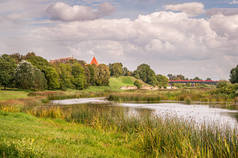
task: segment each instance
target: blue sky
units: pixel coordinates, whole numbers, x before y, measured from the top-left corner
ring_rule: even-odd
[[[108,64],[114,62],[121,62],[130,69],[134,70],[139,64],[146,63],[150,65],[158,73],[166,75],[170,73],[177,74],[184,74],[185,76],[192,77],[198,76],[204,78],[210,77],[214,79],[229,79],[229,70],[238,64],[238,0],[212,0],[208,1],[168,0],[60,0],[0,0],[0,53],[7,53],[9,54],[18,52],[24,54],[31,51],[49,60],[64,57],[72,56],[78,59],[88,62],[91,60],[92,56],[96,56],[100,63]]]

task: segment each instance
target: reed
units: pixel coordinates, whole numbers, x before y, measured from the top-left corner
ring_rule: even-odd
[[[20,110],[22,111],[38,117],[61,118],[70,122],[74,122],[88,126],[104,132],[120,133],[128,143],[130,148],[140,153],[142,157],[198,157],[219,157],[223,158],[230,157],[238,157],[238,137],[237,133],[238,131],[227,128],[221,128],[215,125],[211,126],[201,125],[200,126],[191,121],[185,121],[175,117],[169,118],[156,117],[153,115],[153,111],[148,111],[141,109],[137,110],[138,115],[130,115],[130,108],[123,108],[118,106],[114,106],[109,104],[103,105],[86,104],[84,105],[78,105],[63,107],[53,105],[41,106],[26,106]],[[1,111],[11,111],[10,108],[1,108]]]
[[[130,101],[141,102],[159,102],[161,99],[162,98],[158,95],[152,95],[136,94],[112,94],[107,98],[109,101],[124,102]]]
[[[189,122],[183,121],[177,118],[165,118],[155,117],[152,115],[142,111],[138,117],[128,117],[127,110],[120,109],[120,107],[113,108],[109,106],[104,109],[102,105],[87,105],[89,106],[84,105],[84,107],[80,109],[73,109],[72,112],[71,119],[77,122],[85,124],[94,128],[106,131],[114,131],[123,133],[133,141],[135,150],[142,151],[145,157],[163,157],[161,156],[171,157],[238,157],[238,140],[237,131],[233,131],[230,129],[222,129],[215,125],[213,126],[199,126],[191,121]]]

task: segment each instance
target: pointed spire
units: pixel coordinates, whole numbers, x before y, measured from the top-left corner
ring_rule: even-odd
[[[98,66],[99,65],[95,57],[95,55],[90,63],[91,65],[94,64]]]

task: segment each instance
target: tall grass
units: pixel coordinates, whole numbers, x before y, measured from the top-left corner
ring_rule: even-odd
[[[108,91],[104,92],[80,92],[75,94],[65,95],[66,94],[58,95],[50,95],[48,96],[48,100],[62,100],[66,99],[79,98],[86,98],[99,97],[103,97],[107,96],[110,92],[111,91],[106,92]]]
[[[130,148],[133,148],[135,151],[140,152],[143,157],[201,157],[238,157],[238,138],[237,131],[229,129],[220,128],[215,125],[213,126],[197,125],[192,121],[187,121],[181,120],[175,117],[173,118],[168,118],[156,117],[153,115],[153,111],[149,111],[141,109],[137,109],[137,115],[132,115],[130,109],[108,104],[106,105],[97,105],[91,104],[68,106],[59,106],[47,104],[43,106],[26,105],[22,107],[4,106],[0,106],[0,111],[15,112],[19,112],[17,111],[25,112],[38,117],[60,118],[72,122],[83,124],[87,126],[107,132],[121,133],[130,144]],[[14,150],[14,145],[10,145],[6,147],[6,143],[1,149],[5,151],[10,150]],[[191,97],[191,92],[185,91],[179,93]],[[138,100],[149,101],[146,99],[141,99],[142,96],[136,96]],[[27,155],[28,151],[27,151],[22,153]],[[131,100],[130,96],[127,97]],[[150,101],[155,101],[151,99]],[[186,100],[185,96],[184,100]]]
[[[149,102],[158,102],[162,99],[159,98],[162,98],[158,95],[151,95],[135,94],[128,94],[130,95],[126,94],[127,95],[121,94],[111,94],[110,96],[109,94],[108,100],[111,101],[124,102],[131,101],[142,102],[140,101]]]
[[[77,122],[85,124],[98,129],[102,129],[108,131],[115,131],[124,133],[133,140],[135,150],[142,151],[145,157],[162,157],[160,156],[172,157],[238,157],[238,142],[237,131],[233,131],[230,129],[222,129],[215,125],[211,127],[194,125],[196,123],[183,121],[177,118],[166,118],[156,117],[145,111],[143,111],[136,117],[128,117],[129,113],[128,109],[124,109],[117,107],[108,106],[105,108],[100,105],[85,105],[81,108],[73,108],[72,111],[71,119]]]

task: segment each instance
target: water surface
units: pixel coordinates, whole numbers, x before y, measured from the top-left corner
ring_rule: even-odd
[[[211,105],[213,106],[207,105],[197,105],[199,104],[188,105],[177,103],[156,103],[152,104],[144,103],[143,104],[137,103],[117,103],[113,104],[113,103],[108,101],[103,98],[82,98],[78,99],[56,100],[52,103],[63,105],[70,105],[75,106],[71,104],[85,104],[87,103],[100,104],[107,103],[107,105],[101,105],[104,106],[121,107],[125,109],[126,116],[127,115],[134,116],[140,115],[140,110],[147,110],[151,115],[161,117],[175,117],[185,121],[192,121],[200,125],[217,125],[221,127],[225,127],[238,128],[238,110],[233,110],[222,108],[218,105],[217,106]],[[80,105],[79,106],[80,109]]]

